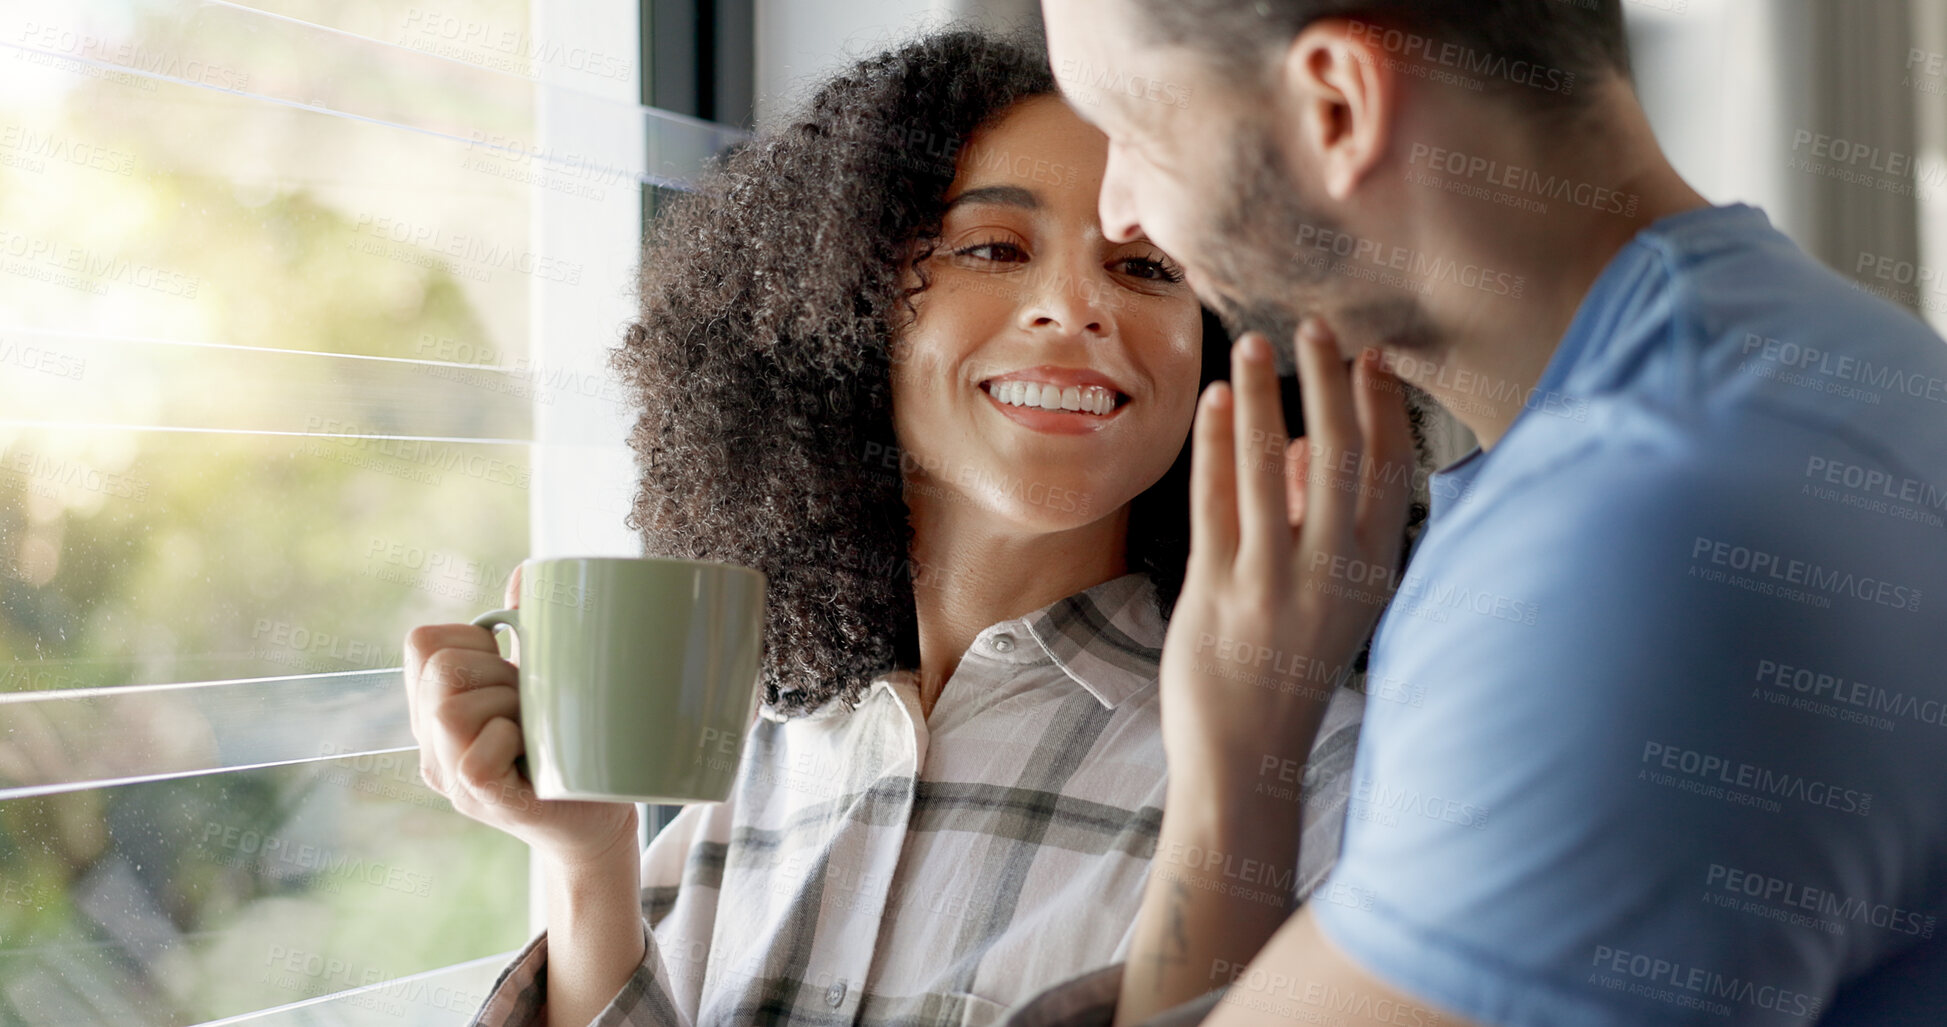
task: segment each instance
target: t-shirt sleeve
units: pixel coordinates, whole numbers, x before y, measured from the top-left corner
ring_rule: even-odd
[[[1947,634],[1926,593],[1943,580],[1941,562],[1898,525],[1834,515],[1761,460],[1743,468],[1693,468],[1650,450],[1641,460],[1559,467],[1466,504],[1417,553],[1382,627],[1340,861],[1311,904],[1326,935],[1368,971],[1417,999],[1487,1024],[1812,1023],[1846,980],[1931,936],[1939,904],[1942,676],[1918,657]]]

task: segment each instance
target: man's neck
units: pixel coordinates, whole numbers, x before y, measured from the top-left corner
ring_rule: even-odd
[[[1521,135],[1480,125],[1478,155],[1493,163],[1494,188],[1544,204],[1546,211],[1511,208],[1472,196],[1422,193],[1425,250],[1500,271],[1520,282],[1519,297],[1463,284],[1444,283],[1426,299],[1435,330],[1436,352],[1399,352],[1391,355],[1400,367],[1422,371],[1410,377],[1472,431],[1484,450],[1493,448],[1524,408],[1548,401],[1532,394],[1597,277],[1642,228],[1666,216],[1709,204],[1674,171],[1658,148],[1639,103],[1623,83],[1602,85],[1580,132],[1564,138],[1537,131]]]

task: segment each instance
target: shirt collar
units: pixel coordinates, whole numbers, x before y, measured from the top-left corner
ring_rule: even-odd
[[[1621,330],[1633,319],[1640,319],[1644,294],[1654,288],[1648,281],[1667,265],[1686,263],[1694,252],[1771,227],[1763,210],[1739,202],[1720,206],[1703,206],[1663,216],[1637,232],[1603,267],[1585,294],[1536,385],[1533,395],[1540,398],[1587,391],[1574,379],[1585,367],[1613,362],[1619,355],[1608,350],[1628,333]],[[1517,423],[1533,407],[1516,414]]]
[[[1157,604],[1155,586],[1147,573],[1131,572],[1055,602],[1020,619],[1050,659],[1109,709],[1156,681],[1166,627]]]
[[[1109,710],[1157,680],[1166,626],[1158,607],[1154,583],[1145,572],[1132,572],[1069,596],[1022,617],[990,626],[976,638],[974,645],[989,657],[1023,663],[1038,662],[1039,658],[1018,650],[1012,640],[1023,632],[1032,636],[1045,656]],[[906,688],[914,717],[919,718],[916,687],[911,670],[890,670],[876,675],[869,690]],[[835,701],[799,718],[788,718],[760,702],[758,716],[781,723],[790,719],[816,720],[838,715],[846,705]]]
[[[1522,411],[1518,412],[1501,439],[1503,443],[1533,410],[1563,396],[1580,396],[1588,391],[1588,378],[1577,379],[1579,371],[1617,360],[1617,354],[1604,352],[1622,333],[1618,330],[1641,301],[1645,279],[1666,260],[1680,260],[1685,251],[1722,243],[1728,238],[1772,227],[1766,214],[1757,207],[1737,203],[1720,206],[1704,206],[1663,216],[1637,232],[1604,266],[1584,296]],[[1446,511],[1466,499],[1490,454],[1477,446],[1467,454],[1431,475],[1429,523],[1440,520]]]

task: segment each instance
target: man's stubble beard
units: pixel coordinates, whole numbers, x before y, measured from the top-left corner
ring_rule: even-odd
[[[1343,233],[1337,221],[1308,199],[1261,116],[1246,117],[1240,125],[1220,176],[1214,215],[1194,252],[1203,258],[1208,295],[1202,296],[1235,338],[1246,331],[1263,332],[1277,353],[1281,374],[1292,371],[1291,343],[1306,314],[1323,313],[1340,337],[1362,346],[1382,343],[1396,350],[1431,354],[1439,337],[1424,306],[1414,297],[1355,289],[1356,279],[1347,277],[1346,259],[1326,248],[1300,247],[1301,233]]]

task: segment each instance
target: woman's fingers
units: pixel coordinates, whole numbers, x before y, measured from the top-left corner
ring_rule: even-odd
[[[410,727],[415,737],[421,737],[422,714],[433,697],[425,686],[425,664],[432,655],[445,648],[474,649],[499,655],[499,647],[493,631],[469,624],[420,625],[407,633],[402,646],[403,676],[407,692]],[[504,607],[517,608],[523,564],[515,564],[504,587]]]
[[[517,689],[509,686],[490,686],[453,693],[434,711],[434,720],[444,735],[443,742],[457,760],[473,742],[484,726],[494,719],[501,718],[519,721],[519,698]]]
[[[469,624],[420,625],[409,631],[404,641],[404,676],[409,707],[409,718],[415,736],[419,735],[425,711],[436,698],[434,687],[426,672],[427,663],[437,654],[446,649],[473,650],[498,656],[498,647],[491,631]]]
[[[417,739],[420,735],[420,713],[419,682],[422,675],[425,659],[435,650],[426,646],[433,645],[433,626],[423,625],[410,630],[402,643],[402,672],[408,705],[410,730]]]
[[[1310,452],[1302,542],[1298,553],[1346,552],[1355,535],[1356,496],[1362,445],[1351,392],[1351,377],[1338,352],[1336,338],[1318,318],[1310,318],[1301,326],[1296,342],[1302,400],[1306,419],[1306,435]]]
[[[1307,481],[1310,462],[1309,439],[1303,435],[1288,442],[1285,455],[1285,480],[1287,515],[1290,527],[1295,530],[1302,528],[1305,510]]]
[[[455,767],[455,778],[460,788],[475,801],[487,806],[498,806],[514,813],[525,813],[535,808],[538,802],[529,784],[521,778],[514,768],[514,759],[525,751],[520,725],[506,717],[494,717],[483,724],[465,749]]]
[[[1227,574],[1237,549],[1236,477],[1233,432],[1232,393],[1229,385],[1220,381],[1209,386],[1201,397],[1194,422],[1191,479],[1192,524],[1190,561],[1193,568],[1220,569]]]
[[[497,651],[486,651],[469,646],[466,642],[493,644],[484,629],[468,625],[442,625],[436,628],[465,629],[456,633],[465,641],[436,650],[426,658],[416,681],[414,702],[419,708],[418,722],[413,730],[421,745],[421,767],[430,784],[443,791],[451,783],[443,771],[452,766],[458,755],[443,708],[448,700],[460,694],[492,686],[504,686],[511,690],[517,681],[513,667],[499,657]],[[466,640],[468,633],[480,637]]]
[[[1266,569],[1278,566],[1290,547],[1292,538],[1287,514],[1284,477],[1287,436],[1279,398],[1279,386],[1269,343],[1262,335],[1254,332],[1243,335],[1232,349],[1232,380],[1235,393],[1234,429],[1237,452],[1238,563],[1243,566]]]

